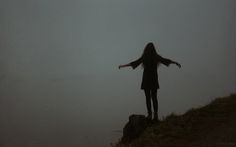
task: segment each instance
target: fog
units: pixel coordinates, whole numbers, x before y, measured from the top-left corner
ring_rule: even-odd
[[[160,66],[158,70],[160,86],[158,91],[159,111],[161,118],[171,113],[181,114],[193,107],[198,107],[206,104],[216,97],[227,95],[236,91],[236,70],[235,66],[236,60],[236,14],[236,1],[232,0],[132,0],[42,0],[0,0],[0,147],[29,147],[33,146],[42,147],[62,147],[66,146],[93,147],[103,147],[115,142],[121,137],[123,127],[127,121],[129,115],[134,113],[146,115],[146,110],[144,92],[140,89],[142,74],[141,66],[135,70],[128,68],[119,70],[118,65],[128,63],[140,57],[146,44],[151,41],[155,43],[158,53],[167,58],[178,61],[183,65],[181,69],[171,65],[170,67]]]

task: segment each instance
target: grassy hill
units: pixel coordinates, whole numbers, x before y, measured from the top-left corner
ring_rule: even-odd
[[[162,121],[158,124],[153,124],[146,128],[143,134],[138,138],[134,140],[129,144],[125,144],[121,142],[118,143],[117,147],[177,147],[175,146],[182,147],[236,147],[236,93],[229,96],[222,98],[218,98],[213,101],[209,104],[203,107],[199,108],[195,108],[190,110],[184,114],[178,116],[173,114],[167,117]]]

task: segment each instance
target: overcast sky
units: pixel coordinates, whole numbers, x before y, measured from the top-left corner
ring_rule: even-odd
[[[164,116],[172,112],[182,113],[191,108],[206,104],[216,97],[227,95],[236,91],[236,14],[236,0],[230,0],[115,0],[7,0],[0,0],[0,131],[0,145],[11,146],[28,145],[43,146],[55,144],[92,146],[99,145],[103,146],[114,140],[111,131],[116,129],[121,130],[129,115],[133,113],[146,114],[145,100],[144,93],[140,89],[142,74],[142,67],[135,70],[130,68],[118,70],[118,65],[128,63],[140,57],[146,44],[151,41],[155,43],[158,53],[164,57],[180,62],[182,66],[181,70],[171,65],[170,67],[160,66],[159,71],[160,90],[158,92],[160,115]],[[66,136],[54,134],[62,134]]]

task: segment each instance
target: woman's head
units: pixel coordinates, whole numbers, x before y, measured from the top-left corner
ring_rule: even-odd
[[[157,54],[154,44],[151,42],[149,42],[145,47],[142,55],[143,61],[143,66],[145,67],[147,65],[151,65],[151,66],[156,64],[156,60],[157,62],[156,58],[158,54]]]
[[[153,56],[157,55],[157,53],[153,43],[151,42],[149,42],[144,49],[143,56],[148,56],[149,57],[155,55]]]

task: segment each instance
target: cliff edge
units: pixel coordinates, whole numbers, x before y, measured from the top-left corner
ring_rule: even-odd
[[[203,107],[199,108],[194,108],[182,115],[176,115],[172,114],[159,123],[138,123],[139,128],[136,135],[132,132],[125,132],[127,138],[127,134],[131,134],[136,137],[131,136],[132,140],[128,141],[123,137],[121,141],[115,146],[120,147],[177,147],[198,147],[202,146],[209,147],[236,147],[236,93],[231,95],[223,98],[217,98],[209,104]],[[140,124],[144,124],[144,127],[140,129]],[[129,121],[125,127],[130,123],[133,124]],[[135,129],[127,129],[132,131]]]

